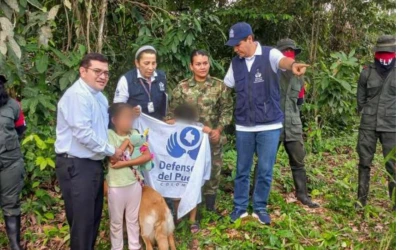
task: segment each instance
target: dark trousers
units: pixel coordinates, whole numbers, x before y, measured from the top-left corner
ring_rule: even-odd
[[[372,130],[359,129],[359,132],[357,148],[357,152],[359,156],[359,165],[361,166],[370,167],[372,163],[376,149],[378,139],[382,145],[382,151],[385,158],[396,145],[396,132],[379,132]],[[386,171],[391,175],[395,175],[395,165],[393,160],[390,160],[385,163]]]
[[[359,129],[359,132],[357,148],[357,152],[359,156],[359,168],[365,168],[370,169],[376,150],[377,141],[379,140],[382,145],[383,156],[386,157],[396,145],[396,132],[379,132],[372,130]],[[384,164],[389,175],[388,177],[389,183],[389,191],[391,197],[391,192],[395,184],[396,175],[395,170],[395,162],[391,159]]]
[[[4,154],[4,156],[0,157],[0,206],[2,210],[4,216],[16,216],[20,215],[21,211],[20,206],[20,196],[24,183],[24,173],[25,175],[24,164],[22,158],[17,160],[10,160],[6,159],[8,155]]]
[[[70,227],[70,246],[72,250],[94,250],[96,240],[101,219],[103,204],[103,184],[104,176],[102,162],[88,159],[72,158],[66,158],[57,156],[56,161],[56,173],[61,189],[62,195],[64,200],[67,219]]]
[[[303,143],[299,141],[285,141],[283,143],[285,150],[288,154],[290,167],[293,169],[297,169],[304,168],[304,165],[305,151]],[[278,147],[280,146],[282,142],[280,142]]]

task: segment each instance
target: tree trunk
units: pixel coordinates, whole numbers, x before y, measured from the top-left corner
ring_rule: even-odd
[[[99,27],[97,43],[97,52],[100,53],[102,52],[103,44],[103,36],[105,20],[105,16],[107,9],[107,0],[102,0],[102,3],[100,11],[101,15],[100,13]]]

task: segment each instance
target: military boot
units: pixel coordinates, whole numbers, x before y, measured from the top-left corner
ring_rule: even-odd
[[[360,209],[366,205],[369,191],[370,171],[370,167],[368,166],[359,166],[358,169],[358,193],[357,195],[358,201],[355,205],[355,209]]]
[[[5,223],[6,227],[6,230],[10,244],[10,246],[11,250],[22,250],[22,248],[20,245],[20,231],[21,223],[20,216],[4,216]]]
[[[216,198],[216,194],[212,195],[205,195],[205,204],[207,211],[211,211],[214,212],[216,211],[215,206]]]
[[[318,208],[319,204],[313,202],[310,198],[307,193],[307,187],[306,183],[307,179],[306,172],[304,168],[305,167],[298,168],[300,167],[292,167],[292,173],[295,186],[296,196],[297,198],[302,204],[307,206],[311,208]]]

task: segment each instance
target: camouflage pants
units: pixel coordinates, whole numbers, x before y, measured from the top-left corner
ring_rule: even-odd
[[[205,184],[203,188],[203,194],[206,195],[214,195],[216,194],[219,187],[220,177],[221,170],[223,162],[223,153],[222,148],[223,148],[222,144],[217,144],[219,145],[211,145],[212,163],[210,178]]]
[[[359,165],[363,167],[370,167],[376,151],[376,146],[378,139],[382,145],[383,154],[385,158],[396,145],[396,132],[379,132],[372,130],[359,129],[359,132],[357,148],[357,152],[359,156]],[[395,176],[395,166],[393,160],[389,160],[385,165],[387,171],[391,176]]]

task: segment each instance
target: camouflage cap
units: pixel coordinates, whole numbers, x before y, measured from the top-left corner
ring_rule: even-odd
[[[396,40],[395,36],[389,35],[382,35],[382,36],[378,38],[376,46],[374,47],[374,51],[377,52],[396,52]]]
[[[283,51],[289,49],[289,48],[294,50],[296,55],[300,54],[302,50],[300,48],[296,47],[294,40],[287,38],[283,39],[282,39],[277,42],[277,49],[281,51]]]

